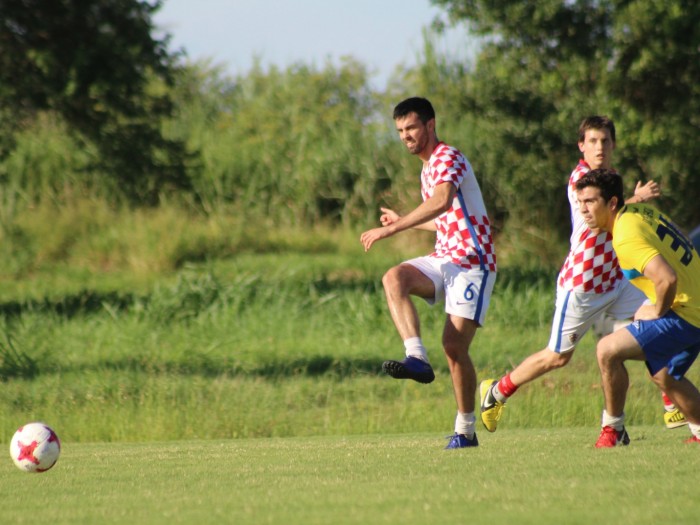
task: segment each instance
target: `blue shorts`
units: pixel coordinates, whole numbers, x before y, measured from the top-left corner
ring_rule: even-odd
[[[652,376],[664,368],[668,367],[668,374],[678,381],[682,378],[700,353],[700,328],[693,325],[684,320],[672,311],[670,311],[660,319],[635,321],[626,327],[640,345],[646,357],[646,366]]]

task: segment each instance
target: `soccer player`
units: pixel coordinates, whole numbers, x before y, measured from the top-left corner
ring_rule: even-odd
[[[454,433],[446,449],[478,446],[475,424],[476,373],[469,354],[469,348],[478,327],[483,324],[496,276],[496,260],[490,225],[480,189],[470,164],[461,151],[437,139],[435,111],[427,99],[415,97],[402,101],[395,107],[393,116],[399,136],[409,152],[422,160],[421,185],[422,203],[403,216],[387,208],[381,208],[380,227],[363,232],[360,240],[367,252],[375,242],[411,228],[436,231],[435,251],[429,255],[409,260],[387,270],[382,281],[391,316],[405,347],[405,358],[399,361],[389,360],[382,364],[383,371],[396,379],[411,379],[421,383],[430,383],[435,379],[421,335],[418,315],[411,296],[419,297],[430,303],[445,302],[446,319],[442,336],[442,343],[449,367],[457,406]]]
[[[630,319],[645,299],[644,295],[622,277],[612,245],[610,233],[594,231],[587,227],[579,212],[575,191],[575,183],[591,169],[610,168],[616,138],[614,123],[607,117],[593,116],[584,119],[579,126],[578,147],[583,156],[570,176],[568,188],[572,225],[571,248],[558,276],[555,309],[549,342],[545,348],[529,356],[512,371],[498,380],[488,379],[480,383],[481,417],[484,426],[491,432],[495,432],[508,398],[514,394],[519,387],[553,370],[564,366],[569,362],[578,343],[601,314],[606,313],[616,319]],[[641,202],[657,197],[660,193],[658,184],[651,181],[644,185],[638,182],[631,202]]]
[[[611,170],[592,170],[576,183],[577,198],[584,221],[590,228],[613,234],[613,246],[623,273],[649,300],[636,311],[633,323],[601,339],[596,347],[605,398],[601,433],[595,447],[604,448],[629,444],[629,437],[624,426],[624,408],[629,379],[624,363],[628,360],[644,360],[653,381],[680,409],[687,419],[691,434],[688,443],[700,443],[700,392],[684,375],[700,353],[700,259],[692,244],[665,214],[648,205],[624,203],[620,177]]]

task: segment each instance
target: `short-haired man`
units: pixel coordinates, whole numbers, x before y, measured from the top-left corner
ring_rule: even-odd
[[[628,360],[644,360],[654,382],[680,409],[687,419],[692,436],[686,442],[700,442],[700,391],[684,376],[700,352],[700,258],[692,244],[667,215],[646,204],[624,204],[620,177],[609,170],[600,169],[589,172],[576,183],[577,198],[582,216],[589,228],[611,233],[620,267],[630,282],[645,294],[648,299],[635,313],[633,323],[601,339],[596,347],[605,398],[601,434],[595,446],[602,448],[630,443],[624,425],[624,409],[629,379],[624,363]]]
[[[469,353],[470,345],[478,327],[483,324],[496,276],[496,260],[490,225],[480,189],[470,163],[460,151],[438,140],[434,108],[426,98],[412,97],[395,106],[393,117],[400,138],[410,152],[422,159],[421,185],[422,203],[402,217],[388,208],[381,208],[380,227],[363,232],[360,239],[366,251],[376,242],[410,228],[418,228],[436,232],[435,251],[429,255],[408,260],[388,270],[382,280],[391,316],[405,347],[405,359],[398,361],[390,360],[383,363],[383,370],[396,379],[410,379],[423,383],[433,382],[434,374],[421,338],[418,314],[410,296],[417,296],[431,304],[441,300],[445,302],[446,319],[442,336],[443,349],[448,361],[457,407],[454,434],[446,448],[451,449],[478,446],[475,430],[475,409],[476,375]]]

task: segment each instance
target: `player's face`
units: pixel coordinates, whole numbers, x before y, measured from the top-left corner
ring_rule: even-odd
[[[589,129],[585,131],[584,141],[577,143],[585,161],[592,169],[611,168],[612,155],[615,145],[611,137],[609,129]]]
[[[434,132],[434,118],[424,124],[420,119],[416,113],[409,113],[408,115],[396,119],[395,124],[401,140],[406,146],[410,153],[421,156],[429,146],[430,139]]]
[[[614,216],[613,206],[617,199],[613,198],[610,202],[606,203],[601,195],[599,187],[588,186],[577,192],[577,198],[579,209],[584,221],[591,230],[598,229],[606,231],[610,231]]]

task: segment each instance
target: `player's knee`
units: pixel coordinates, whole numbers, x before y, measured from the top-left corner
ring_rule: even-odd
[[[443,348],[444,352],[448,359],[455,363],[466,363],[470,361],[469,352],[469,345],[464,343],[452,342],[447,342],[443,340]]]
[[[403,265],[399,265],[389,269],[384,275],[382,279],[382,282],[384,289],[387,293],[396,292],[406,293],[411,291],[415,285],[415,277],[410,268]]]
[[[385,290],[390,291],[401,287],[401,282],[400,267],[396,266],[391,268],[386,272],[382,278],[382,284]]]
[[[664,392],[675,390],[677,384],[678,384],[677,380],[669,375],[667,369],[663,369],[651,376],[652,381]]]
[[[616,355],[615,348],[610,337],[608,336],[600,340],[596,346],[596,354],[597,360],[599,364],[606,364],[611,362],[616,359]]]
[[[550,352],[549,367],[551,369],[556,369],[561,368],[567,365],[571,358],[573,352],[560,353]]]

